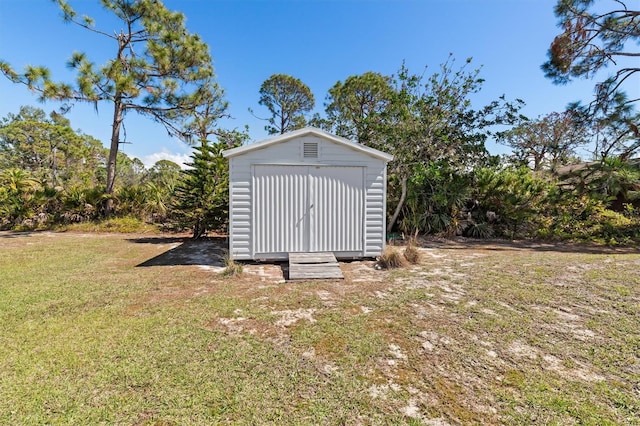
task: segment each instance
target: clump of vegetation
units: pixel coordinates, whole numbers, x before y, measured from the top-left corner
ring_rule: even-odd
[[[403,255],[407,262],[414,265],[419,264],[422,257],[415,239],[410,239],[408,244],[403,251]]]
[[[124,217],[118,217],[102,221],[75,223],[67,225],[63,225],[55,229],[67,231],[88,232],[103,232],[126,233],[159,233],[159,228],[155,225],[147,223],[135,217],[126,216]]]
[[[631,245],[640,241],[640,217],[635,213],[633,207],[629,207],[623,212],[616,212],[606,208],[603,202],[584,197],[576,200],[568,199],[558,203],[552,211],[548,226],[540,229],[538,233],[541,238],[614,245]]]
[[[381,269],[393,269],[405,266],[406,265],[406,261],[404,257],[399,250],[394,247],[387,246],[384,251],[378,259],[377,264]]]
[[[229,255],[224,258],[225,265],[225,269],[222,273],[221,272],[222,276],[229,277],[242,275],[243,271],[243,267],[242,264],[238,263]]]

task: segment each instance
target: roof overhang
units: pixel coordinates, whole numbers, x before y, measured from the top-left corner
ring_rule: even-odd
[[[356,143],[344,138],[337,136],[314,127],[307,127],[290,132],[267,139],[224,151],[222,153],[225,158],[231,158],[256,150],[265,148],[269,146],[289,141],[296,138],[307,136],[314,136],[325,139],[353,150],[357,151],[386,162],[393,160],[393,155],[388,154],[379,150]]]

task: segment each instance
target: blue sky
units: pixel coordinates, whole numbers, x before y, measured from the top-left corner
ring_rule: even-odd
[[[555,86],[540,71],[549,44],[559,32],[553,12],[554,0],[176,0],[164,0],[166,7],[185,13],[188,31],[197,33],[209,44],[220,84],[230,104],[229,113],[235,118],[220,123],[225,128],[242,128],[248,124],[252,141],[266,138],[265,123],[250,115],[248,107],[260,116],[269,115],[258,103],[260,84],[272,74],[285,73],[299,78],[310,87],[316,98],[316,111],[322,112],[327,90],[338,81],[367,71],[394,74],[405,60],[410,70],[419,73],[427,66],[427,73],[435,72],[451,52],[461,66],[467,57],[473,57],[473,65],[482,66],[483,89],[473,100],[473,107],[478,108],[504,94],[509,99],[520,98],[527,103],[522,113],[532,118],[555,111],[562,111],[569,102],[591,100],[594,82],[581,80],[565,86]],[[97,64],[103,63],[113,54],[114,48],[111,41],[70,24],[63,23],[55,3],[49,0],[0,0],[0,58],[21,71],[26,64],[50,66],[53,79],[71,82],[74,77],[64,65],[73,51],[84,51]],[[161,158],[184,161],[191,151],[187,145],[169,136],[159,124],[132,114],[126,117],[127,140],[133,143],[122,146],[125,153],[142,159],[148,167]],[[68,116],[73,127],[98,138],[106,145],[110,137],[111,105],[102,103],[97,114],[91,106],[76,105]],[[39,103],[26,87],[13,84],[0,75],[0,118],[16,112],[22,104],[38,106],[48,112],[59,106],[56,102]],[[87,14],[95,19],[96,27],[111,32],[120,29],[120,25],[101,9],[97,0],[71,0],[71,4],[79,14]],[[494,154],[506,152],[504,147],[489,142],[487,147]]]

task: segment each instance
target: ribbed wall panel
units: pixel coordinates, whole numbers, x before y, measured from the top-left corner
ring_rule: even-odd
[[[359,167],[310,167],[311,230],[310,239],[311,243],[310,251],[323,251],[346,252],[361,251],[363,247],[363,169]]]
[[[254,250],[255,254],[268,253],[301,252],[313,251],[354,252],[363,250],[364,199],[363,190],[363,167],[332,167],[256,165],[254,176]]]
[[[307,229],[308,215],[307,197],[308,177],[308,167],[304,166],[256,166],[254,177],[254,235],[255,253],[272,253],[305,251],[308,244],[308,233]]]

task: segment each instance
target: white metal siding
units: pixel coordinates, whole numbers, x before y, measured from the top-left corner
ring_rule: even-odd
[[[268,259],[285,258],[288,251],[321,250],[341,252],[345,257],[360,256],[372,257],[380,255],[385,246],[386,204],[386,162],[382,160],[314,135],[307,135],[243,153],[230,159],[230,255],[235,259]],[[302,198],[290,198],[305,191],[308,197],[317,197],[321,193],[325,199],[319,205],[317,198],[314,204],[315,210],[306,211],[296,203]],[[318,143],[318,158],[303,158],[305,143]],[[279,210],[283,210],[272,230],[268,224]],[[308,193],[311,180],[320,188],[320,192]],[[318,218],[311,223],[311,214]],[[338,179],[342,179],[343,186],[338,185]],[[360,220],[359,227],[353,220]],[[312,234],[311,225],[316,226]]]
[[[308,217],[309,211],[307,195],[308,179],[308,166],[278,166],[256,165],[254,171],[253,185],[254,191],[254,252],[258,254],[263,253],[274,253],[307,251],[308,243]]]
[[[310,203],[310,251],[315,252],[327,251],[340,252],[363,252],[363,167],[310,167],[309,195]]]
[[[386,164],[377,161],[367,168],[365,204],[365,239],[366,245],[364,249],[364,256],[369,256],[371,257],[380,255],[384,249],[386,240]]]
[[[230,254],[233,259],[252,259],[251,240],[252,219],[251,178],[251,171],[242,162],[235,159],[230,159],[230,177],[229,181],[230,217],[229,229],[230,245]]]
[[[338,252],[363,252],[363,167],[295,166],[255,165],[254,170],[253,186],[254,220],[254,252],[258,257],[271,253],[334,251]]]

